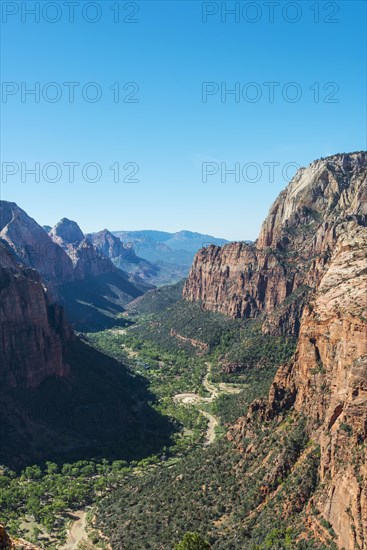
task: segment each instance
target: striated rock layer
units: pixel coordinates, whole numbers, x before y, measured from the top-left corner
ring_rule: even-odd
[[[200,250],[196,256],[183,292],[183,297],[190,301],[200,301],[204,309],[215,311],[234,317],[255,317],[265,313],[264,332],[298,334],[301,314],[309,292],[316,288],[326,268],[336,242],[336,229],[339,224],[352,219],[361,224],[367,224],[367,187],[366,182],[367,154],[362,152],[333,156],[313,162],[308,168],[301,168],[273,205],[262,227],[258,240],[253,244],[233,243],[220,247],[213,245]]]
[[[338,538],[339,547],[348,550],[367,549],[367,321],[367,228],[358,226],[354,222],[339,225],[336,234],[337,241],[332,259],[321,281],[315,297],[305,309],[302,319],[297,355],[286,373],[281,369],[274,383],[269,402],[273,407],[280,389],[293,395],[295,410],[307,415],[311,436],[319,441],[321,450],[320,467],[320,481],[325,485],[315,501],[318,509],[331,524]]]
[[[256,401],[247,417],[239,419],[228,435],[243,451],[242,442],[247,438],[252,438],[251,427],[258,412],[262,411],[263,421],[284,417],[284,411],[290,411],[296,418],[305,417],[310,441],[320,446],[319,471],[319,484],[314,494],[304,508],[315,507],[324,519],[330,523],[335,533],[338,548],[346,550],[367,550],[367,228],[354,221],[338,224],[335,230],[335,244],[333,253],[314,296],[304,309],[301,321],[299,339],[296,354],[290,363],[279,368],[271,388],[268,402]],[[307,533],[315,533],[322,539],[322,528],[316,516],[310,512],[306,522]]]
[[[65,361],[63,352],[65,343],[73,339],[73,334],[65,320],[63,308],[50,300],[38,273],[31,268],[24,268],[17,263],[13,255],[4,245],[0,244],[0,382],[1,388],[13,387],[32,388],[36,387],[46,378],[50,376],[64,377],[68,375],[69,368]]]

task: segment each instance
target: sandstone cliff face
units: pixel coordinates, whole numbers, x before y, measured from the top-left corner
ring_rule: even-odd
[[[335,533],[338,548],[346,550],[367,550],[367,307],[367,228],[354,221],[338,224],[335,230],[335,244],[332,256],[322,276],[317,290],[311,301],[305,306],[302,317],[297,351],[293,360],[279,369],[272,386],[268,402],[256,401],[247,417],[239,420],[227,435],[245,452],[242,443],[245,438],[253,439],[252,424],[256,415],[260,410],[264,422],[270,419],[282,419],[286,410],[298,418],[305,417],[310,441],[320,446],[319,470],[320,483],[305,509],[313,507],[330,523]],[[316,533],[318,538],[323,538],[323,529],[317,516],[309,512],[306,531]],[[256,452],[255,442],[250,450]]]
[[[49,234],[54,243],[61,247],[68,255],[72,262],[74,270],[74,278],[80,280],[89,277],[97,277],[109,273],[114,272],[115,268],[110,259],[105,256],[98,251],[89,238],[86,238],[76,222],[64,218],[52,228]]]
[[[36,269],[46,281],[57,285],[74,279],[72,262],[64,250],[55,244],[43,228],[38,225],[37,222],[30,217],[20,208],[16,204],[5,201],[0,201],[0,240],[3,240],[10,248],[20,262],[29,267]]]
[[[73,334],[65,320],[63,309],[51,301],[37,272],[29,268],[22,268],[4,245],[0,244],[0,362],[1,366],[0,377],[0,385],[2,389],[9,387],[18,388],[35,388],[48,376],[66,377],[69,372],[69,368],[64,359],[63,352],[65,343],[73,338]]]
[[[308,416],[309,428],[313,438],[317,438],[321,447],[320,478],[325,487],[316,497],[316,505],[333,527],[338,537],[339,547],[347,550],[366,549],[367,545],[367,311],[367,228],[348,223],[340,225],[337,230],[337,242],[331,262],[321,281],[315,298],[305,309],[303,314],[297,355],[286,378],[280,374],[276,383],[295,394],[294,409]]]
[[[367,189],[366,180],[367,154],[363,152],[346,155],[338,155],[314,162],[307,168],[300,169],[287,188],[280,195],[271,208],[268,216],[263,225],[257,242],[252,245],[241,243],[232,243],[223,247],[213,246],[202,249],[196,256],[182,296],[189,301],[201,301],[203,308],[236,317],[255,317],[262,313],[267,315],[262,330],[273,333],[298,333],[300,316],[308,293],[316,288],[326,267],[336,241],[336,226],[346,220],[355,219],[361,223],[367,223]]]

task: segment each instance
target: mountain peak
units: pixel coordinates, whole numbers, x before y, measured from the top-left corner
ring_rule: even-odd
[[[64,244],[69,244],[80,243],[84,239],[84,235],[79,226],[76,222],[67,218],[63,218],[51,229],[50,234],[51,238],[56,242],[60,240]]]

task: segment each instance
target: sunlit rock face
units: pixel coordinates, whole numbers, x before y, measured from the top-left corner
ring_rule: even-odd
[[[264,312],[265,316],[263,327],[264,332],[298,334],[303,307],[312,291],[318,286],[336,244],[336,231],[339,224],[349,220],[355,220],[357,224],[365,225],[367,218],[367,194],[366,177],[367,157],[365,152],[333,156],[313,162],[308,168],[301,168],[284,191],[279,196],[273,205],[263,225],[258,239],[254,244],[232,243],[221,247],[211,246],[200,250],[195,258],[183,292],[184,299],[192,301],[200,301],[204,309],[220,312],[233,317],[256,317]]]

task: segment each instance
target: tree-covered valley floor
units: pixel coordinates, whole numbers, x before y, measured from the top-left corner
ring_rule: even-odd
[[[1,522],[7,525],[10,532],[48,549],[107,548],[126,550],[169,550],[191,548],[190,543],[183,542],[188,531],[195,532],[196,548],[231,549],[235,550],[275,548],[332,548],[332,543],[321,547],[313,540],[301,540],[297,517],[302,513],[302,503],[317,485],[317,450],[304,431],[302,422],[295,422],[292,415],[285,416],[281,426],[257,424],[254,436],[259,449],[255,457],[244,455],[226,436],[229,427],[241,416],[245,415],[250,404],[256,398],[266,396],[277,367],[291,357],[296,344],[295,339],[262,335],[260,321],[235,321],[218,314],[204,312],[199,305],[181,301],[182,283],[148,293],[131,305],[130,311],[117,319],[115,328],[80,335],[87,345],[118,361],[132,376],[146,380],[149,390],[149,404],[135,400],[136,412],[148,404],[157,414],[167,419],[173,428],[170,434],[162,433],[162,442],[167,441],[158,451],[135,460],[124,456],[91,458],[64,463],[48,461],[16,471],[4,467],[0,476]],[[141,450],[152,435],[142,416],[139,444]],[[287,520],[281,512],[285,502],[290,506]],[[330,526],[322,525],[331,538]]]

